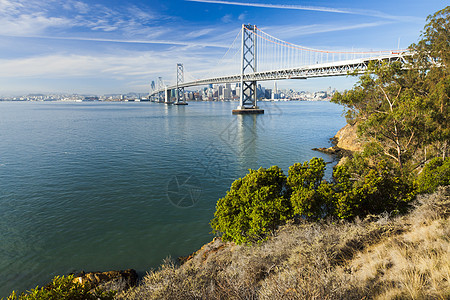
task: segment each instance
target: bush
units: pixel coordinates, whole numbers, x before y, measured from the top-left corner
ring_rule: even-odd
[[[222,239],[236,242],[237,244],[248,243],[264,240],[276,229],[288,219],[292,217],[292,208],[289,200],[286,196],[286,177],[278,166],[273,166],[267,169],[261,168],[257,170],[249,170],[249,174],[244,177],[234,181],[230,189],[227,193],[225,197],[218,200],[214,217],[211,223],[214,233],[222,233]]]
[[[68,276],[57,276],[46,286],[41,288],[37,287],[26,293],[23,293],[18,296],[14,291],[6,300],[47,300],[49,299],[54,300],[58,299],[79,300],[114,299],[115,292],[106,292],[102,290],[97,290],[91,291],[91,287],[87,284],[81,284],[75,281],[73,274]]]
[[[324,217],[331,213],[332,210],[331,205],[332,192],[331,185],[322,180],[324,175],[324,171],[326,165],[323,159],[314,157],[308,162],[304,162],[303,164],[297,163],[293,165],[289,169],[289,174],[287,182],[292,191],[290,199],[293,207],[294,213],[305,217],[309,219],[319,219]]]
[[[407,180],[396,173],[395,169],[387,165],[386,162],[380,161],[375,165],[371,165],[362,155],[355,155],[355,157],[342,166],[337,166],[334,171],[333,175],[335,182],[334,189],[335,193],[333,198],[335,209],[335,213],[339,218],[350,219],[357,216],[362,217],[372,214],[379,214],[385,212],[394,213],[405,212],[410,201],[414,199],[416,192],[414,185]]]
[[[438,186],[443,186],[450,185],[450,157],[447,157],[445,160],[439,157],[437,157],[428,162],[419,176],[417,181],[419,193],[431,193],[435,191]]]
[[[333,174],[334,183],[327,183],[323,178],[326,164],[323,159],[315,158],[301,164],[297,163],[290,167],[287,182],[292,192],[290,197],[294,213],[311,220],[317,220],[332,216],[336,216],[343,219],[351,219],[357,216],[363,217],[369,214],[378,214],[384,212],[404,212],[408,204],[415,196],[415,186],[395,172],[395,169],[385,161],[380,161],[375,165],[371,164],[363,155],[355,154],[355,157],[344,164],[335,168]]]
[[[415,186],[400,175],[385,161],[379,161],[375,166],[362,155],[356,154],[354,158],[348,161],[344,165],[336,167],[333,173],[334,182],[330,183],[323,180],[324,172],[326,164],[322,158],[312,158],[309,162],[297,163],[289,168],[289,174],[287,178],[277,166],[266,169],[252,170],[243,178],[239,179],[234,182],[224,198],[219,199],[216,208],[215,216],[211,223],[214,233],[222,234],[223,241],[233,241],[238,244],[262,241],[282,224],[295,215],[310,220],[319,220],[330,216],[344,219],[348,219],[386,212],[393,213],[405,212],[409,203],[416,194]]]

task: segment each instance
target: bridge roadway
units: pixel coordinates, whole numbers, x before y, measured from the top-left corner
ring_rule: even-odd
[[[168,86],[162,90],[155,90],[151,92],[150,96],[155,95],[165,90],[173,90],[179,88],[212,84],[240,82],[243,75],[243,81],[265,81],[272,80],[295,79],[304,79],[317,77],[340,76],[344,76],[355,71],[361,73],[365,71],[371,61],[385,61],[389,62],[400,61],[404,61],[406,56],[412,55],[408,52],[393,52],[390,54],[360,59],[349,60],[327,63],[312,65],[296,68],[274,70],[243,74],[210,78],[181,83],[177,85]]]

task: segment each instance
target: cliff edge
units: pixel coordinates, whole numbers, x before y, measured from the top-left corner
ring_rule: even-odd
[[[357,135],[357,124],[347,124],[337,132],[335,136],[331,140],[334,146],[327,148],[314,148],[311,150],[319,151],[328,154],[333,155],[339,158],[352,156],[353,152],[357,152],[362,151],[363,145],[362,141]]]
[[[345,126],[338,131],[334,137],[335,142],[337,147],[341,149],[348,150],[354,152],[362,151],[362,141],[358,138],[357,133],[357,124],[346,124]]]

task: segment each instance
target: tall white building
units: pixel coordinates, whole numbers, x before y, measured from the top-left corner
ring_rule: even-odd
[[[274,99],[278,99],[278,94],[277,83],[278,82],[274,81],[274,87],[272,91],[272,95],[271,99],[274,100]]]

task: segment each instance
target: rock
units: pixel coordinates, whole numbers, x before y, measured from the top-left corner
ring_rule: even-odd
[[[351,125],[352,124],[347,124],[342,128],[338,131],[334,138],[335,141],[337,141],[336,146],[341,149],[348,150],[354,152],[362,151],[362,143],[361,139],[358,138],[357,133],[357,124]]]
[[[136,286],[138,279],[137,272],[133,269],[129,269],[122,271],[93,272],[85,273],[84,271],[74,276],[74,281],[84,284],[89,283],[93,289],[100,288],[106,291],[116,291],[120,292],[125,291],[131,287]]]
[[[337,132],[337,133],[334,137],[330,139],[334,146],[327,148],[313,148],[313,150],[328,154],[340,159],[338,165],[343,163],[345,160],[342,158],[352,157],[354,152],[362,151],[362,142],[357,136],[357,124],[351,125],[347,124]]]
[[[334,147],[324,148],[314,148],[311,150],[317,151],[331,155],[335,156],[339,158],[350,156],[352,156],[352,151],[344,149],[342,149],[336,146],[332,146]]]

